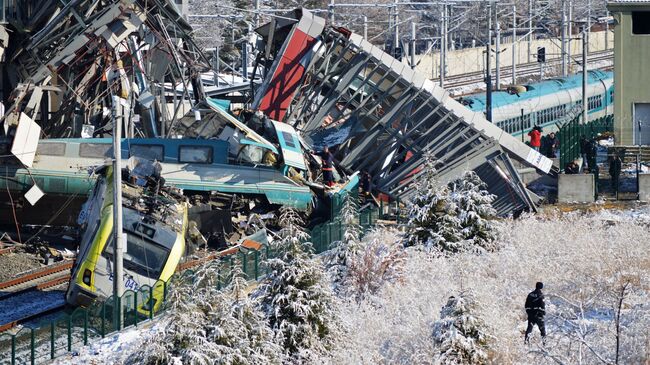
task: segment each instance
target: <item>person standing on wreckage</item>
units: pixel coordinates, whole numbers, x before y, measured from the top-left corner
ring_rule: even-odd
[[[330,151],[328,146],[325,146],[320,156],[322,161],[321,166],[323,179],[323,183],[329,187],[332,187],[334,184],[334,157]]]

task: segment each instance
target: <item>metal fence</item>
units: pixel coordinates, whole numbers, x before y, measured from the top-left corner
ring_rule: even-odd
[[[607,116],[597,119],[586,124],[580,124],[580,116],[563,126],[558,130],[558,135],[560,146],[560,158],[559,156],[560,169],[563,169],[567,163],[574,160],[580,156],[580,140],[583,135],[589,140],[593,139],[599,134],[606,132],[613,132],[613,116]],[[592,166],[590,161],[590,166]]]
[[[194,275],[193,270],[186,270],[175,275],[169,282],[159,281],[152,286],[143,286],[138,291],[128,290],[118,300],[124,309],[118,315],[119,321],[115,317],[117,311],[113,310],[115,302],[113,297],[109,297],[106,301],[98,302],[87,308],[80,307],[53,320],[47,320],[32,326],[25,326],[14,334],[0,333],[0,364],[33,364],[46,362],[64,354],[77,351],[91,341],[103,338],[110,334],[152,319],[165,311],[168,295],[177,279],[187,275]],[[227,285],[231,278],[232,267],[239,264],[249,280],[259,280],[267,274],[267,267],[261,263],[278,254],[267,245],[263,245],[259,250],[240,248],[237,253],[220,258],[222,264],[217,283],[219,289]],[[332,215],[329,221],[314,227],[310,233],[315,254],[319,254],[331,248],[332,243],[342,239],[345,227],[340,218],[344,198],[334,198],[332,206]],[[364,231],[370,229],[377,220],[379,212],[375,209],[365,209],[359,213],[359,223]],[[145,302],[154,297],[154,293],[162,293],[163,302],[158,305]],[[143,305],[149,310],[143,310]]]

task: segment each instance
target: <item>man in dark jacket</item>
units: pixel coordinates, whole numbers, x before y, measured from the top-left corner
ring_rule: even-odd
[[[545,339],[546,333],[544,320],[545,310],[544,296],[542,292],[543,284],[542,282],[536,282],[536,289],[528,294],[525,303],[525,308],[528,318],[528,324],[525,336],[525,343],[529,343],[529,336],[533,329],[533,325],[537,325],[540,331],[543,340]]]
[[[330,187],[334,186],[334,158],[332,154],[329,150],[328,146],[325,146],[320,156],[321,157],[323,180],[324,184]]]
[[[618,193],[619,181],[622,168],[622,161],[618,154],[619,153],[614,153],[610,161],[609,174],[610,172],[612,190],[616,193]]]
[[[559,147],[559,141],[554,132],[552,132],[548,134],[546,141],[546,157],[550,158],[554,158],[557,157],[557,150]]]

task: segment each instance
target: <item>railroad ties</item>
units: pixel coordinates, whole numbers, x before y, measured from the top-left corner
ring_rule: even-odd
[[[39,317],[61,310],[65,307],[65,301],[61,291],[44,291],[50,288],[65,284],[70,280],[70,270],[73,264],[70,259],[65,261],[31,271],[12,279],[0,283],[0,333],[15,327],[20,324]]]

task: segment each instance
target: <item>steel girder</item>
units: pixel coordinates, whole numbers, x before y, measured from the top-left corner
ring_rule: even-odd
[[[418,178],[425,153],[436,159],[438,179],[443,184],[469,170],[474,170],[484,179],[490,192],[498,196],[494,204],[501,216],[525,210],[534,210],[535,206],[512,164],[510,156],[545,173],[549,171],[551,162],[487,121],[482,116],[469,111],[448,96],[444,89],[438,87],[403,64],[359,37],[339,28],[325,27],[312,49],[311,58],[300,60],[305,67],[300,85],[290,99],[283,121],[291,124],[301,131],[306,141],[318,149],[336,139],[336,154],[341,166],[351,171],[364,170],[370,172],[375,188],[394,197],[407,198],[412,191],[411,183]],[[257,97],[265,97],[265,90],[260,90]],[[278,70],[272,70],[277,80]],[[289,56],[279,53],[276,58]]]

